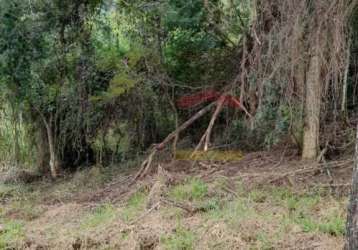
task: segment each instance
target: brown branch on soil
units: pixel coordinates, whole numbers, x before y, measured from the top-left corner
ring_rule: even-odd
[[[300,174],[304,174],[321,170],[321,167],[325,165],[328,166],[330,165],[327,163],[324,164],[320,164],[316,167],[309,168],[305,169],[305,168],[285,173],[273,179],[269,180],[269,183],[272,183],[280,180],[284,178],[294,176]],[[337,164],[330,166],[331,170],[333,168],[340,168],[348,165],[353,161],[351,160],[344,160],[346,161],[334,162]],[[331,162],[330,164],[332,164]]]
[[[180,208],[184,210],[190,214],[191,215],[192,215],[196,213],[205,211],[205,209],[201,207],[196,207],[189,204],[187,204],[170,200],[168,199],[162,198],[161,201],[166,204],[169,205]]]
[[[222,189],[227,192],[233,194],[237,199],[239,197],[238,193],[231,189],[231,188],[224,186]]]

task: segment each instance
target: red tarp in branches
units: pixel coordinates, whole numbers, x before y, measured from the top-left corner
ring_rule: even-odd
[[[193,94],[191,95],[184,96],[178,99],[177,104],[179,108],[184,109],[192,108],[205,102],[211,102],[216,101],[220,98],[222,94],[214,90],[205,90]],[[241,109],[240,101],[236,98],[230,95],[225,95],[224,105],[233,108],[237,108]]]

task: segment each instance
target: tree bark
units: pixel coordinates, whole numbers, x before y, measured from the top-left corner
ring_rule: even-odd
[[[304,130],[303,147],[302,158],[305,159],[312,160],[316,159],[319,149],[319,135],[320,123],[321,89],[321,64],[320,59],[318,55],[313,55],[310,60],[309,69],[307,75],[306,88],[305,111],[305,119]]]
[[[48,146],[49,148],[50,161],[49,161],[51,177],[55,179],[56,178],[58,177],[60,168],[60,162],[57,156],[56,147],[53,133],[51,123],[52,125],[52,115],[48,122],[44,116],[39,110],[39,115],[40,113],[41,117],[43,120],[44,125],[46,129]]]
[[[41,126],[36,134],[37,154],[37,167],[39,171],[43,174],[48,174],[49,172],[49,166],[50,156],[49,152],[47,132],[46,128],[41,124],[40,126]]]
[[[349,39],[347,53],[346,66],[344,76],[343,87],[342,92],[342,96],[341,111],[343,114],[344,115],[346,114],[347,102],[347,95],[348,83],[348,79],[350,63],[350,58],[351,54],[350,49],[351,39]]]
[[[358,249],[358,125],[357,127],[356,145],[355,154],[355,158],[353,176],[352,184],[352,188],[350,200],[348,207],[347,226],[346,225],[347,231],[346,244],[345,249],[348,250],[354,250]]]
[[[53,134],[51,127],[48,123],[46,126],[49,147],[50,159],[50,167],[51,175],[53,178],[57,178],[59,173],[59,160],[58,160],[55,146]]]

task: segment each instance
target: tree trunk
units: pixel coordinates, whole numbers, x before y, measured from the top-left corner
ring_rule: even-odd
[[[358,249],[358,125],[357,128],[356,144],[355,155],[355,159],[353,175],[352,188],[350,200],[348,207],[347,226],[347,236],[345,249],[348,250],[354,250]]]
[[[46,129],[48,146],[49,147],[50,163],[49,161],[51,176],[53,179],[57,178],[59,174],[60,166],[59,161],[57,155],[54,137],[52,129],[52,115],[48,122],[44,116],[39,110],[39,113],[41,116],[43,120],[44,125]]]
[[[46,128],[41,124],[39,129],[36,135],[37,136],[36,140],[37,148],[37,166],[39,170],[42,174],[48,174],[49,172],[49,163],[50,159],[49,146],[47,132]]]
[[[17,113],[14,106],[12,106],[12,122],[13,126],[14,152],[13,156],[14,162],[17,166],[20,164],[20,157],[21,159],[20,152],[20,148],[19,137],[20,137],[18,124],[19,124],[18,114]]]
[[[47,132],[49,148],[50,158],[50,167],[51,175],[53,178],[57,178],[59,173],[59,162],[57,156],[54,140],[53,133],[50,125],[48,123],[46,127]]]
[[[320,59],[318,55],[313,55],[310,60],[309,69],[307,75],[306,88],[305,111],[305,119],[304,130],[303,147],[302,158],[312,160],[316,158],[319,150],[319,140],[320,118],[321,94],[321,64]]]
[[[344,117],[344,114],[345,116],[347,109],[346,111],[347,105],[347,95],[348,83],[348,79],[350,63],[350,49],[351,39],[349,39],[347,53],[346,66],[344,76],[343,87],[342,92],[342,96],[341,111]]]

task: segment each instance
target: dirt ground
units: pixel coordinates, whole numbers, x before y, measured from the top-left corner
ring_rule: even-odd
[[[318,249],[327,250],[342,249],[344,242],[344,224],[346,200],[350,187],[352,164],[352,159],[337,160],[324,163],[301,162],[294,153],[283,151],[259,152],[247,154],[239,162],[178,160],[153,164],[153,170],[149,176],[130,187],[126,186],[135,173],[135,169],[123,171],[113,176],[110,182],[100,179],[104,170],[94,168],[63,179],[54,184],[42,181],[29,184],[4,185],[0,194],[0,248],[7,249]],[[25,186],[27,191],[18,191]]]

